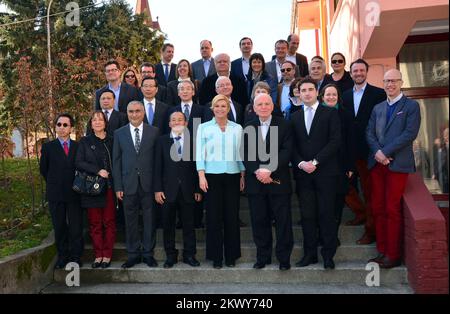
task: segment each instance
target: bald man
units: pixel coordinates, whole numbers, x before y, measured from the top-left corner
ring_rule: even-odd
[[[395,68],[385,73],[383,81],[387,99],[374,107],[369,122],[366,133],[367,142],[370,150],[368,162],[368,167],[370,171],[371,195],[370,199],[375,225],[378,256],[369,261],[379,263],[381,268],[391,268],[401,265],[401,225],[402,221],[401,200],[406,184],[409,173],[415,172],[415,165],[413,149],[413,142],[418,134],[421,121],[420,109],[417,102],[404,96],[401,90],[403,83],[401,72]]]
[[[245,179],[250,211],[253,236],[257,249],[257,260],[253,267],[260,270],[272,262],[272,211],[275,219],[276,243],[275,248],[280,270],[284,271],[290,269],[290,258],[293,247],[293,235],[291,217],[291,195],[292,191],[289,164],[292,148],[292,133],[290,124],[281,117],[272,115],[274,105],[271,96],[267,94],[259,94],[255,99],[253,107],[257,117],[247,123],[244,130],[244,163],[246,171]],[[265,157],[260,151],[267,152]]]

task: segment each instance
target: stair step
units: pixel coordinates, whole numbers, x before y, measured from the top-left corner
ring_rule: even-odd
[[[341,245],[338,249],[334,258],[335,262],[359,261],[364,262],[368,260],[368,259],[377,255],[376,249],[374,245]],[[252,243],[241,243],[241,258],[237,261],[242,262],[256,262],[256,246]],[[127,258],[125,244],[121,243],[116,243],[113,252],[113,260],[120,261],[125,261]],[[94,253],[91,245],[86,245],[83,258],[83,262],[91,264],[94,259]],[[291,257],[291,261],[299,261],[303,255],[303,247],[295,244]],[[159,246],[156,246],[154,252],[154,256],[157,261],[164,261],[166,257],[163,247]],[[199,261],[205,261],[205,244],[197,244],[197,252],[196,256]],[[182,245],[176,244],[179,251],[179,261],[182,257]],[[273,254],[272,261],[277,261],[275,254],[275,250],[273,250]],[[319,260],[321,260],[320,253],[320,248],[319,251]]]
[[[365,263],[347,262],[336,264],[336,270],[324,270],[321,263],[302,268],[292,268],[288,271],[280,271],[277,264],[268,265],[265,269],[258,270],[252,269],[253,263],[239,263],[233,268],[226,267],[219,269],[212,268],[211,263],[204,263],[199,267],[191,267],[183,263],[179,263],[170,269],[164,269],[161,265],[155,268],[149,268],[144,264],[140,264],[130,269],[121,269],[121,262],[113,262],[109,269],[92,269],[88,265],[80,269],[80,285],[88,284],[113,283],[174,283],[181,284],[234,283],[256,283],[275,284],[316,283],[325,284],[334,283],[338,284],[349,283],[361,285],[365,285],[365,279],[369,272],[365,270]],[[380,283],[384,286],[403,284],[407,284],[407,272],[404,266],[386,270],[380,270]],[[63,270],[55,270],[53,280],[57,283],[64,283],[67,272]]]
[[[41,293],[46,294],[54,294],[67,293],[76,294],[80,293],[87,294],[162,294],[166,295],[173,294],[179,295],[188,294],[194,294],[198,295],[209,294],[220,294],[224,295],[243,294],[245,295],[250,294],[413,294],[412,289],[407,285],[403,284],[375,287],[367,287],[366,285],[348,284],[320,284],[302,283],[300,286],[298,283],[292,284],[277,283],[239,284],[234,283],[228,284],[219,283],[215,284],[178,284],[128,283],[83,284],[79,287],[68,287],[64,284],[54,283],[42,290]]]

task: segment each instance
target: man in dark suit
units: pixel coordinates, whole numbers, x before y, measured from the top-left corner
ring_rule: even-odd
[[[154,78],[155,78],[156,75],[155,70],[155,65],[149,62],[143,62],[140,67],[141,75],[141,79],[143,79],[147,77]],[[160,85],[158,87],[158,91],[156,94],[155,98],[160,101],[165,102],[166,102],[167,96],[167,90],[166,86]],[[142,101],[143,99],[143,95],[140,89],[138,91],[138,96],[139,96],[138,100]]]
[[[301,220],[304,242],[304,257],[295,266],[304,267],[318,262],[317,253],[319,234],[322,241],[321,253],[324,261],[324,269],[334,269],[335,265],[333,259],[337,246],[336,222],[335,215],[335,204],[337,184],[337,180],[340,170],[338,159],[339,148],[341,144],[341,133],[340,122],[337,110],[320,105],[317,99],[318,94],[316,82],[308,77],[300,82],[300,97],[304,107],[292,115],[292,123],[294,131],[294,148],[292,156],[292,163],[301,206]]]
[[[245,127],[244,142],[244,164],[246,169],[245,184],[249,202],[254,243],[257,247],[257,260],[253,267],[256,269],[260,269],[271,263],[272,251],[272,211],[275,219],[276,241],[276,255],[279,262],[279,270],[290,270],[290,258],[293,247],[293,236],[291,216],[291,181],[289,165],[292,149],[292,131],[289,123],[282,118],[272,115],[274,104],[269,94],[259,94],[254,101],[254,110],[258,117],[248,122]]]
[[[141,86],[141,90],[143,94],[143,102],[145,110],[144,123],[149,124],[153,126],[158,128],[161,134],[165,134],[168,132],[168,128],[167,123],[169,106],[166,104],[156,99],[156,94],[158,90],[158,84],[157,80],[153,78],[147,77],[142,80]]]
[[[126,110],[127,106],[130,101],[139,99],[138,91],[135,87],[122,82],[121,81],[121,75],[120,66],[118,62],[114,60],[106,62],[105,69],[105,73],[108,84],[103,87],[99,89],[95,92],[95,110],[101,110],[100,101],[100,96],[104,90],[108,89],[113,91],[115,95],[114,104],[114,110],[122,112],[126,114]]]
[[[240,40],[239,45],[242,55],[241,57],[231,62],[231,73],[237,77],[241,77],[245,81],[247,81],[247,75],[249,71],[250,65],[249,61],[252,53],[253,45],[251,38],[245,37]]]
[[[419,104],[403,95],[401,88],[403,83],[401,71],[392,69],[385,73],[383,82],[388,99],[376,105],[372,112],[366,132],[367,141],[370,150],[368,164],[370,170],[371,188],[371,202],[376,231],[376,237],[378,256],[370,260],[379,264],[381,268],[392,268],[401,265],[402,220],[403,222],[401,200],[405,189],[409,173],[416,172],[413,148],[413,142],[416,138],[419,131],[421,120]]]
[[[106,89],[100,95],[100,105],[101,109],[104,113],[107,120],[107,128],[106,130],[108,135],[113,136],[115,130],[127,124],[128,120],[127,115],[122,112],[117,111],[113,109],[115,95],[113,91]],[[88,123],[87,128],[86,134],[91,134],[92,131],[90,123]]]
[[[326,72],[326,65],[323,59],[315,58],[316,59],[313,58],[309,66],[310,77],[316,82],[317,88],[319,92],[320,93],[325,86],[330,83],[332,83],[332,77],[328,74]]]
[[[230,58],[228,54],[217,54],[214,60],[217,73],[208,77],[204,79],[199,93],[199,101],[200,105],[205,105],[212,101],[212,100],[217,94],[215,85],[217,80],[219,76],[224,76],[229,77],[232,83],[233,87],[232,98],[244,106],[249,103],[249,100],[247,94],[245,81],[240,77],[230,74]]]
[[[196,134],[198,126],[205,121],[205,116],[204,112],[207,108],[194,103],[193,98],[195,93],[194,84],[190,81],[181,81],[178,85],[178,95],[182,102],[178,105],[169,109],[169,116],[174,112],[182,112],[187,118],[187,127],[189,131],[191,141],[190,142],[190,147],[191,151],[194,151],[194,139],[196,138]],[[197,229],[203,226],[202,219],[203,221],[203,202],[201,201],[194,204],[194,224]],[[177,224],[177,228],[182,228],[182,222],[178,220]]]
[[[234,87],[231,80],[225,76],[220,76],[216,81],[216,93],[228,97],[230,100],[230,110],[228,114],[228,120],[235,122],[241,125],[243,125],[244,118],[244,114],[242,105],[233,99],[233,91]],[[208,103],[205,107],[205,122],[210,120],[215,116],[210,108],[212,103]]]
[[[117,198],[123,202],[125,217],[126,245],[128,259],[121,267],[130,268],[142,260],[150,267],[157,267],[157,263],[153,256],[156,239],[156,232],[153,205],[153,187],[154,155],[156,142],[159,135],[158,129],[147,124],[143,123],[145,112],[143,104],[138,101],[133,101],[128,106],[127,110],[130,123],[117,130],[114,135],[113,158],[113,172],[114,186]],[[143,223],[143,234],[140,238],[138,224],[140,207],[142,209]]]
[[[287,39],[288,45],[289,43],[288,52],[286,58],[286,60],[292,61],[293,63],[297,65],[299,71],[298,73],[300,77],[305,77],[310,74],[309,73],[309,67],[308,62],[306,56],[303,55],[299,53],[297,53],[297,51],[299,47],[300,37],[296,34],[290,34]]]
[[[172,62],[174,54],[174,47],[171,43],[167,43],[163,45],[161,52],[161,62],[156,64],[155,71],[156,75],[156,79],[159,85],[167,86],[167,83],[176,79],[176,64]]]
[[[286,60],[289,45],[287,41],[283,39],[281,39],[275,42],[275,55],[272,59],[272,61],[266,63],[265,68],[266,70],[277,83],[280,83],[282,79],[281,70],[282,65]],[[300,75],[298,66],[295,66],[295,77],[299,77]]]
[[[194,224],[194,204],[201,201],[201,197],[198,181],[198,177],[192,151],[189,142],[193,140],[189,133],[184,131],[187,124],[185,115],[181,112],[175,112],[170,115],[169,124],[171,130],[170,134],[164,135],[159,138],[156,149],[156,162],[154,180],[155,201],[163,207],[164,245],[167,258],[163,268],[171,268],[178,260],[178,252],[175,247],[175,224],[176,208],[180,208],[181,220],[183,231],[183,262],[194,267],[201,265],[195,258],[196,250],[196,242]]]
[[[363,59],[358,59],[351,64],[350,69],[350,73],[355,84],[353,88],[344,92],[343,97],[343,104],[346,109],[353,114],[354,122],[352,129],[355,135],[356,147],[356,167],[359,177],[365,201],[365,207],[360,199],[355,187],[351,185],[349,194],[353,198],[345,201],[348,203],[362,204],[358,206],[366,209],[356,213],[356,218],[346,223],[349,225],[357,225],[365,222],[365,234],[356,242],[359,244],[369,244],[375,242],[375,230],[370,202],[370,190],[371,192],[369,173],[367,165],[369,150],[365,134],[366,130],[372,111],[376,104],[380,103],[386,99],[386,92],[382,89],[368,84],[366,80],[369,66]]]
[[[201,87],[202,81],[207,77],[216,73],[214,62],[214,58],[212,58],[213,47],[211,41],[207,40],[202,40],[200,44],[200,52],[202,58],[192,63],[193,77],[194,81],[198,81]]]
[[[82,266],[80,259],[83,251],[82,226],[82,213],[79,196],[72,189],[72,185],[74,180],[75,166],[75,155],[79,144],[69,138],[74,126],[74,119],[68,114],[61,114],[57,117],[55,127],[56,129],[57,139],[43,144],[41,153],[40,166],[40,172],[46,182],[46,198],[48,202],[54,230],[55,234],[55,240],[58,254],[58,258],[55,269],[63,269],[67,262],[75,262]]]

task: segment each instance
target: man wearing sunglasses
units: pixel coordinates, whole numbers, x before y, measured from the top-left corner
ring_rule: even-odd
[[[126,114],[127,112],[127,106],[130,101],[137,100],[139,99],[138,95],[138,91],[135,87],[125,83],[122,83],[121,78],[121,72],[119,63],[115,60],[111,60],[106,63],[104,68],[106,79],[108,84],[103,87],[99,89],[95,92],[95,110],[101,110],[100,101],[100,97],[104,91],[108,89],[113,91],[115,95],[114,104],[114,110],[122,112]]]
[[[75,262],[82,266],[80,259],[82,255],[83,248],[82,233],[82,214],[79,197],[72,189],[72,184],[74,180],[75,168],[75,159],[78,143],[70,139],[70,135],[73,129],[74,123],[74,119],[68,114],[61,114],[57,117],[55,125],[57,137],[55,140],[42,144],[40,163],[40,172],[46,182],[46,198],[48,201],[53,226],[55,234],[55,241],[58,255],[58,259],[55,265],[55,269],[63,269],[68,262]]]
[[[291,85],[295,78],[295,64],[290,61],[285,61],[281,67],[282,82],[278,84],[277,103],[276,105],[280,108],[285,118],[288,120],[291,106],[291,103],[289,94]]]

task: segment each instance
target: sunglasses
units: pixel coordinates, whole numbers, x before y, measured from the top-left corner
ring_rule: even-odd
[[[283,73],[286,72],[290,72],[294,69],[290,68],[285,68],[287,69],[281,69],[282,74]]]
[[[67,124],[68,123],[60,123],[60,122],[56,124],[58,126],[56,127],[61,127],[61,126],[65,128],[71,125]]]
[[[135,75],[125,75],[125,78],[135,78]]]
[[[331,63],[334,64],[338,64],[336,63],[343,64],[344,62],[344,60],[342,59],[338,59],[340,60],[332,60]]]

